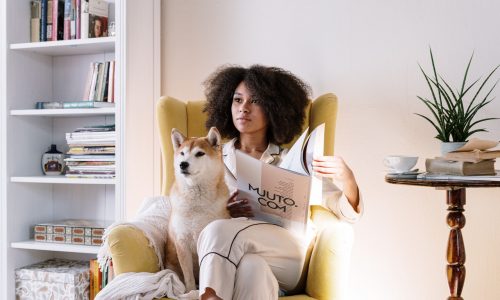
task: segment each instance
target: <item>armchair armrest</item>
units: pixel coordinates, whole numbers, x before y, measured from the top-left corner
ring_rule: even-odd
[[[116,275],[129,272],[147,272],[154,273],[159,271],[158,259],[153,248],[149,244],[148,240],[141,230],[128,225],[121,225],[112,229],[108,236],[109,251],[113,260],[113,266]]]
[[[320,206],[311,206],[311,216],[313,221],[318,228],[318,236],[310,259],[307,278],[306,289],[307,295],[319,300],[334,300],[345,299],[348,286],[350,264],[351,252],[354,239],[354,232],[351,224],[341,221],[332,213],[326,209]]]

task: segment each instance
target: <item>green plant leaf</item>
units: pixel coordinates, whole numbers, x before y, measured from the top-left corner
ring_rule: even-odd
[[[493,69],[485,79],[478,89],[476,93],[472,99],[469,105],[469,107],[473,104],[476,99],[478,95],[481,91],[484,86],[488,81],[490,78],[496,71],[500,66],[500,64]]]
[[[462,84],[461,89],[461,90],[460,94],[464,95],[464,89],[466,82],[467,77],[474,54],[474,52],[472,53],[466,68]]]
[[[447,142],[448,140],[448,135],[444,132],[443,132],[442,128],[438,126],[429,118],[421,114],[415,113],[417,115],[425,119],[438,131],[438,135],[435,137],[442,141]]]

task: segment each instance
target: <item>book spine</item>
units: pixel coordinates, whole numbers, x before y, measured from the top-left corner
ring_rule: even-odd
[[[58,20],[57,35],[57,39],[60,40],[64,40],[64,20],[65,4],[65,0],[59,0],[58,9]]]
[[[72,39],[76,39],[76,0],[72,0],[71,3],[71,12],[70,21],[71,19],[70,28],[70,38]]]
[[[31,42],[39,42],[40,40],[40,23],[41,5],[40,1],[32,1],[31,4]]]
[[[81,0],[76,0],[76,37],[77,39],[81,39]]]
[[[84,94],[82,99],[85,101],[89,101],[90,90],[90,86],[91,86],[94,67],[95,62],[92,62],[90,65],[84,90]]]
[[[88,38],[89,28],[89,0],[81,0],[81,10],[80,8],[81,14],[80,35],[81,39],[86,39]]]
[[[92,101],[77,101],[75,102],[63,102],[63,108],[92,108],[96,107],[94,102]]]
[[[47,20],[46,35],[47,35],[46,39],[47,41],[51,41],[52,40],[53,28],[53,16],[52,11],[53,13],[53,9],[52,7],[54,2],[57,2],[57,0],[48,0],[47,5]]]
[[[94,101],[102,101],[101,97],[102,91],[104,72],[104,68],[105,64],[106,63],[102,62],[100,64],[99,62],[98,74],[96,87],[96,91]]]
[[[58,14],[59,0],[53,0],[52,3],[52,11],[50,12],[52,15],[52,30],[51,39],[52,41],[56,41],[58,38]]]
[[[108,98],[107,96],[108,102],[114,103],[114,88],[115,70],[115,62],[114,60],[110,62],[109,74],[110,73],[109,77],[108,88]]]
[[[64,40],[69,40],[71,37],[71,6],[72,0],[65,0],[64,11]]]
[[[91,259],[89,262],[89,280],[90,284],[89,289],[90,295],[89,299],[92,300],[95,298],[94,285],[94,281],[95,273],[94,264],[96,263],[96,259]]]
[[[100,63],[99,62],[95,62],[94,64],[94,68],[92,80],[90,87],[89,99],[90,101],[94,101],[95,99],[97,82],[99,71],[99,67]]]
[[[461,162],[453,162],[445,160],[437,159],[426,159],[426,164],[425,162],[426,170],[427,172],[437,174],[461,175],[463,176],[464,175],[463,170],[463,163]]]
[[[41,0],[41,9],[40,28],[40,41],[47,41],[47,16],[48,0]]]
[[[105,102],[109,102],[107,100],[107,94],[109,79],[109,70],[110,62],[108,61],[106,61],[104,67],[103,86],[102,88],[100,97],[101,101]]]

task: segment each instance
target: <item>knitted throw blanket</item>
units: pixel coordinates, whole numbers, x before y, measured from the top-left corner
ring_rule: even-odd
[[[123,221],[115,222],[106,229],[103,238],[103,243],[98,252],[98,260],[101,270],[108,266],[111,259],[107,238],[109,233],[117,226],[122,225],[132,226],[142,231],[149,242],[149,246],[153,248],[158,258],[158,266],[161,271],[157,273],[127,273],[121,274],[116,277],[102,290],[97,295],[96,300],[107,299],[128,299],[133,300],[151,299],[166,296],[173,299],[198,299],[198,291],[192,291],[186,294],[184,285],[177,275],[173,271],[163,268],[164,257],[169,216],[171,210],[170,203],[167,197],[160,196],[158,197],[148,197],[143,202],[136,217],[129,221]]]

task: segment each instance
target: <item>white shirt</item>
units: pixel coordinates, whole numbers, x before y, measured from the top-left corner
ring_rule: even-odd
[[[330,178],[323,178],[322,191],[320,197],[316,196],[312,196],[310,200],[310,205],[320,205],[332,211],[339,219],[347,221],[351,223],[357,222],[363,213],[363,203],[361,195],[360,196],[358,208],[359,213],[353,208],[341,189],[335,185]],[[225,181],[229,188],[230,192],[234,192],[237,188],[236,177],[237,179],[236,169],[235,146],[236,138],[235,138],[223,145],[223,160],[227,168],[226,167]],[[274,144],[270,143],[262,155],[260,160],[266,163],[274,165],[278,165],[286,155],[288,150]]]

